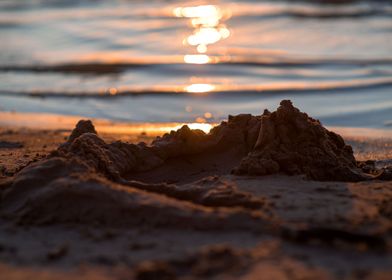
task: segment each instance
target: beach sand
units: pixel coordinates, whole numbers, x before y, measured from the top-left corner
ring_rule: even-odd
[[[392,279],[392,181],[378,179],[337,181],[314,180],[308,176],[316,173],[287,175],[286,171],[257,177],[250,168],[240,176],[230,172],[245,155],[236,149],[215,150],[227,143],[199,148],[205,136],[183,149],[177,143],[167,156],[164,152],[166,140],[178,139],[175,133],[135,152],[137,145],[125,146],[121,143],[151,142],[163,132],[159,127],[177,127],[178,124],[153,125],[148,130],[142,127],[93,121],[100,139],[89,128],[85,131],[72,130],[78,118],[57,117],[57,121],[50,125],[44,121],[35,126],[22,114],[15,114],[7,120],[3,118],[0,130],[0,174],[1,190],[0,271],[4,279],[338,279]],[[392,158],[392,138],[389,131],[340,128],[329,128],[342,135],[346,143],[352,145],[356,160],[375,160],[377,168],[390,166]],[[151,146],[166,160],[162,163],[147,155]],[[134,160],[135,165],[123,164],[123,158]],[[196,150],[189,156],[185,156],[191,147]],[[126,155],[124,146],[133,151]],[[189,140],[199,135],[191,132]]]

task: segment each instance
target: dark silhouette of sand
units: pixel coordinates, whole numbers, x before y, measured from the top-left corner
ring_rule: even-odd
[[[266,112],[261,116],[241,115],[233,116],[206,134],[199,130],[192,130],[185,126],[155,139],[151,144],[132,144],[122,141],[108,142],[99,137],[91,121],[80,121],[66,140],[62,132],[49,132],[45,135],[24,141],[22,135],[33,136],[33,132],[20,131],[12,133],[4,131],[4,143],[20,143],[2,147],[2,152],[20,154],[23,149],[34,150],[33,139],[44,139],[41,153],[18,162],[18,158],[10,154],[2,171],[1,185],[0,253],[1,267],[8,279],[38,278],[47,279],[75,278],[92,279],[293,279],[342,279],[380,279],[391,275],[391,265],[392,187],[389,164],[380,165],[377,161],[357,162],[352,149],[341,136],[324,128],[321,123],[301,112],[288,101],[282,101],[276,112]]]

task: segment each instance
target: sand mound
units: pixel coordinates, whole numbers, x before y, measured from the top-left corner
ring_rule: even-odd
[[[69,158],[77,157],[99,173],[116,180],[120,178],[133,179],[157,183],[162,182],[187,182],[197,180],[209,175],[227,174],[231,171],[238,175],[266,175],[280,172],[291,175],[296,174],[305,174],[308,178],[316,180],[356,181],[365,180],[369,178],[357,165],[351,146],[346,145],[342,137],[324,128],[318,120],[313,119],[293,106],[289,100],[281,101],[281,106],[273,114],[267,111],[261,116],[253,116],[245,114],[234,116],[229,116],[228,122],[223,122],[208,134],[198,130],[192,130],[185,126],[178,130],[157,138],[149,147],[142,143],[135,145],[118,141],[110,144],[106,143],[96,135],[94,128],[90,121],[81,121],[72,133],[67,143],[59,148],[53,155]],[[200,177],[191,175],[200,172]],[[182,168],[182,172],[178,172],[178,167]],[[187,167],[185,162],[192,162]]]
[[[143,143],[131,144],[118,141],[107,145],[95,132],[94,128],[89,127],[90,121],[80,121],[66,143],[53,153],[51,157],[76,158],[99,173],[111,179],[129,178],[146,171],[150,172],[160,167],[175,164],[172,160],[189,159],[199,156],[201,168],[205,166],[217,156],[221,155],[225,158],[219,161],[215,165],[225,166],[224,173],[229,173],[242,157],[246,155],[255,144],[260,125],[259,118],[248,115],[241,115],[233,117],[229,117],[229,121],[222,124],[212,129],[211,133],[207,134],[200,130],[192,130],[185,126],[178,130],[159,137],[149,146]],[[174,176],[177,174],[169,174]]]
[[[54,157],[26,167],[17,177],[9,188],[4,193],[2,199],[2,213],[17,219],[19,223],[26,224],[78,223],[85,224],[119,226],[160,226],[180,228],[215,229],[235,228],[258,229],[264,227],[262,212],[254,212],[244,211],[240,208],[229,209],[225,208],[213,210],[200,205],[207,205],[211,207],[226,206],[242,206],[254,209],[262,208],[263,202],[232,189],[222,188],[205,182],[205,187],[197,185],[189,185],[186,191],[178,190],[165,186],[167,192],[168,187],[173,194],[169,195],[147,192],[140,188],[153,188],[157,186],[138,183],[143,186],[133,187],[117,184],[86,168],[80,161]]]
[[[90,133],[97,134],[97,133],[94,126],[90,120],[80,120],[77,124],[75,128],[69,137],[67,142],[70,143],[80,136],[85,133]]]
[[[240,166],[234,170],[235,174],[263,175],[281,172],[291,175],[298,174],[305,174],[311,179],[317,180],[356,181],[364,180],[365,176],[358,170],[351,146],[346,145],[342,137],[324,128],[318,120],[313,119],[306,114],[301,112],[292,105],[291,101],[285,100],[281,102],[277,111],[272,113],[265,111],[261,118],[261,127],[256,144],[250,154],[242,160]]]
[[[239,190],[228,182],[213,176],[232,173],[240,175],[263,175],[281,172],[288,174],[305,174],[308,178],[318,180],[358,181],[373,178],[358,168],[352,150],[340,136],[324,128],[320,123],[294,107],[290,101],[283,101],[275,113],[266,112],[261,116],[242,115],[230,116],[227,122],[223,122],[206,134],[200,130],[191,130],[186,126],[157,138],[151,145],[126,143],[119,141],[108,144],[99,137],[91,121],[80,121],[66,142],[47,158],[31,165],[21,171],[2,193],[2,210],[11,215],[15,214],[25,222],[44,221],[96,223],[95,222],[124,225],[144,223],[180,225],[186,221],[192,226],[197,227],[203,223],[207,229],[212,223],[221,224],[227,222],[217,222],[222,216],[224,221],[232,220],[234,227],[254,221],[254,209],[258,216],[256,220],[262,224],[261,216],[268,208],[264,200]],[[245,218],[237,219],[238,215]]]

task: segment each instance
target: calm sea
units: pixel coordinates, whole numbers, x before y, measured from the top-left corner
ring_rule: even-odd
[[[281,99],[292,99],[296,105],[327,125],[392,129],[392,1],[209,1],[67,0],[0,0],[0,110],[7,111],[53,113],[103,118],[119,121],[136,122],[218,122],[230,114],[245,113],[260,114],[264,108],[275,109]]]

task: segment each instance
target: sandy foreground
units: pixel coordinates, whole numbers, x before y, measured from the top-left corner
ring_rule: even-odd
[[[170,163],[170,168],[137,173],[127,179],[148,183],[131,192],[121,190],[123,186],[104,179],[87,179],[84,184],[96,192],[102,186],[109,186],[111,190],[123,191],[123,195],[113,198],[115,203],[137,204],[128,214],[128,208],[124,207],[104,221],[89,223],[97,215],[105,216],[106,211],[118,211],[116,207],[94,197],[97,203],[75,210],[80,217],[79,223],[74,221],[73,205],[80,196],[71,196],[65,204],[51,205],[55,195],[42,197],[32,192],[31,201],[18,192],[5,195],[14,179],[28,180],[18,174],[26,166],[38,164],[67,140],[78,118],[47,116],[39,122],[30,122],[32,115],[2,113],[0,124],[0,177],[3,209],[24,206],[20,219],[11,219],[3,210],[0,226],[0,270],[2,279],[392,279],[392,182],[377,180],[357,182],[322,182],[311,180],[302,175],[237,176],[217,169],[217,175],[208,168],[188,171],[185,162]],[[342,135],[345,141],[352,146],[356,160],[377,160],[377,166],[390,165],[392,158],[392,136],[390,131],[341,128],[329,128]],[[179,125],[132,126],[96,121],[98,135],[108,144],[116,140],[132,143],[143,141],[149,143],[158,135]],[[161,193],[155,189],[160,182],[171,183],[175,173],[176,192]],[[185,195],[187,188],[202,192],[202,196]],[[48,215],[48,210],[63,213],[61,217]],[[69,189],[79,185],[80,181],[69,182]],[[112,200],[112,194],[104,190],[101,194]],[[45,205],[34,205],[34,195]],[[123,223],[124,219],[137,220],[137,222]],[[226,203],[233,198],[232,206]],[[88,203],[88,196],[81,203]]]

